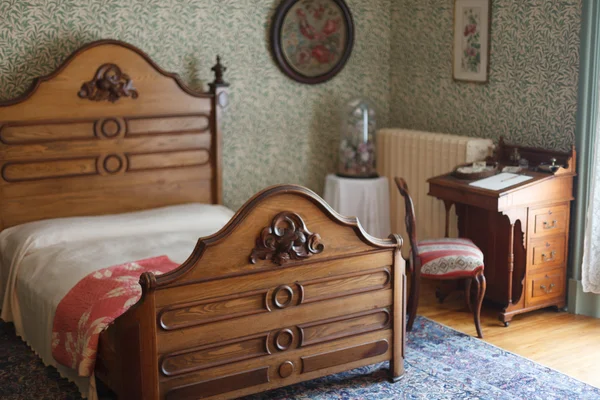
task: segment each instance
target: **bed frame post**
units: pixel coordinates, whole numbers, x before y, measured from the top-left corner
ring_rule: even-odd
[[[157,350],[157,330],[155,308],[155,290],[156,280],[153,274],[145,272],[139,280],[142,287],[142,296],[139,302],[131,308],[108,329],[113,330],[118,340],[115,340],[115,352],[116,358],[110,368],[120,373],[110,375],[118,378],[119,382],[106,382],[116,393],[118,399],[139,400],[159,400],[160,396],[159,385]]]
[[[401,250],[403,240],[399,234],[390,236],[396,239],[397,247],[394,252],[393,279],[393,331],[392,358],[390,362],[390,378],[391,382],[398,382],[404,374],[405,331],[406,319],[406,284],[405,261],[402,255]]]
[[[215,77],[213,82],[209,84],[210,92],[213,96],[213,103],[211,121],[214,127],[214,133],[213,140],[211,144],[212,149],[210,153],[214,155],[213,188],[213,197],[212,202],[215,204],[223,204],[222,175],[222,149],[221,126],[220,128],[222,110],[228,107],[229,101],[227,87],[230,85],[224,81],[223,76],[227,68],[222,65],[220,56],[217,56],[217,63],[212,67]]]

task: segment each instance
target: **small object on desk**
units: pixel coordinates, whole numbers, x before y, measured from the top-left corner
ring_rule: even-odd
[[[502,172],[507,173],[518,173],[522,171],[522,169],[521,167],[513,166],[507,166],[502,169]]]
[[[459,179],[464,179],[469,180],[480,179],[495,175],[498,171],[498,167],[496,163],[487,163],[485,161],[481,162],[476,162],[472,164],[462,165],[458,166],[452,173],[453,176]]]
[[[473,168],[478,171],[482,171],[487,168],[487,164],[486,161],[477,161],[473,162]]]
[[[513,165],[519,165],[519,164],[521,157],[521,156],[517,148],[515,147],[513,150],[513,152],[510,157],[510,160]]]
[[[548,165],[549,164],[541,164],[538,166],[538,170],[543,172],[547,172],[554,173],[560,168],[563,166],[556,164],[557,161],[555,157],[551,159],[552,164]]]
[[[491,177],[472,182],[469,185],[481,188],[495,191],[510,187],[532,179],[533,177],[525,175],[521,175],[510,173],[502,173]]]
[[[519,167],[523,169],[528,169],[529,165],[529,163],[527,159],[523,158],[521,158],[519,162]]]

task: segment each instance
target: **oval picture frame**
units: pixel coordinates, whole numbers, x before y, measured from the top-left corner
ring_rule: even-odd
[[[325,82],[336,76],[345,66],[352,52],[354,41],[354,24],[350,10],[344,0],[283,0],[275,12],[271,29],[271,44],[273,56],[278,66],[282,72],[295,81],[306,84],[317,84]],[[296,47],[282,48],[289,41],[284,35],[293,36],[290,40],[299,42]],[[296,59],[290,57],[290,48],[298,51]],[[340,49],[336,48],[336,42],[343,41]],[[319,5],[318,9],[310,9],[315,5]],[[311,21],[314,22],[320,26],[311,25]],[[340,10],[329,8],[332,6],[336,7]],[[318,14],[322,10],[325,15]],[[307,14],[307,9],[312,11]],[[305,47],[300,46],[305,43]]]

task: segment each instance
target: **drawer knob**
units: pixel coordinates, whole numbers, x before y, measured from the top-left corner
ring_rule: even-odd
[[[552,283],[547,287],[546,285],[540,285],[540,289],[546,294],[548,294],[552,292],[556,284]]]
[[[548,229],[553,229],[557,227],[557,220],[553,220],[551,225],[546,221],[543,222],[543,229],[550,230]]]
[[[556,252],[555,250],[554,250],[550,252],[550,256],[549,257],[546,253],[542,253],[541,255],[542,259],[542,262],[551,262],[555,260]]]
[[[290,361],[286,361],[280,365],[279,369],[279,373],[280,377],[285,379],[286,378],[290,376],[291,376],[295,369],[294,363]]]

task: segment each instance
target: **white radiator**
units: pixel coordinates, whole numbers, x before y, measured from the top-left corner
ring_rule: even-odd
[[[418,240],[443,237],[445,233],[445,209],[442,201],[429,196],[427,179],[452,171],[457,165],[484,159],[488,154],[492,145],[492,140],[454,135],[424,132],[400,129],[383,129],[377,132],[377,152],[378,174],[390,178],[390,207],[391,225],[393,232],[401,234],[405,240],[403,253],[409,249],[410,245],[406,236],[404,202],[392,179],[397,176],[402,177],[406,180],[415,208]],[[455,212],[452,210],[450,221],[450,237],[456,237],[457,233]]]

